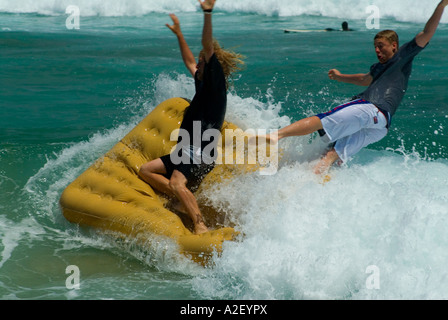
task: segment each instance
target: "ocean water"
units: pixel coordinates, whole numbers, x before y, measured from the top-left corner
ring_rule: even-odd
[[[239,241],[225,243],[222,255],[214,257],[212,266],[204,268],[179,255],[170,240],[156,241],[149,247],[138,247],[130,239],[122,240],[71,224],[62,216],[58,201],[63,189],[128,132],[159,103],[171,97],[193,97],[195,87],[182,62],[175,37],[164,25],[171,22],[168,13],[175,12],[180,19],[184,34],[193,51],[199,52],[203,20],[196,1],[114,0],[59,0],[0,0],[0,299],[85,299],[210,300],[261,299],[284,300],[329,299],[447,299],[448,224],[448,71],[448,12],[431,43],[415,60],[408,90],[387,137],[363,150],[349,163],[333,169],[331,181],[324,184],[310,171],[323,145],[316,136],[290,138],[281,142],[282,153],[277,174],[270,176],[251,174],[235,177],[231,184],[208,186],[200,196],[222,210],[245,236]],[[379,31],[368,27],[370,13],[365,9],[373,3],[380,11],[380,29],[396,29],[403,44],[421,31],[439,1],[360,1],[350,0],[280,1],[268,0],[258,1],[218,0],[214,15],[214,36],[225,46],[246,55],[246,67],[234,80],[234,87],[229,91],[227,119],[245,129],[277,129],[306,116],[328,110],[363,90],[355,86],[330,81],[327,76],[328,69],[336,68],[345,73],[365,73],[376,60],[372,37]],[[283,33],[283,29],[309,29],[338,28],[344,19],[356,32]],[[79,29],[68,29],[66,7],[73,4],[80,9]],[[69,266],[77,266],[80,272],[79,289],[68,286]]]

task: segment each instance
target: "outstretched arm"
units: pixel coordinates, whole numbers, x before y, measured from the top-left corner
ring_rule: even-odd
[[[204,22],[202,38],[202,44],[205,55],[205,59],[208,64],[210,58],[214,52],[213,42],[212,17],[211,10],[213,10],[216,0],[203,0],[205,1],[198,0],[204,13]]]
[[[425,26],[424,30],[417,35],[416,38],[417,45],[424,48],[431,39],[435,33],[440,21],[443,14],[445,8],[448,4],[448,0],[442,0],[438,5],[435,10],[433,14]]]
[[[197,64],[195,58],[186,41],[182,33],[179,20],[175,14],[169,14],[173,22],[173,25],[166,24],[167,27],[177,36],[182,57],[185,64],[187,68],[190,72],[193,77],[194,77],[196,70],[196,66]]]
[[[362,74],[342,74],[336,69],[331,69],[328,74],[330,79],[335,80],[341,82],[349,83],[361,86],[369,86],[371,83],[373,79],[370,73]]]

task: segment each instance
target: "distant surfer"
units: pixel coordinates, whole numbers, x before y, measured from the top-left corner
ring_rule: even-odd
[[[306,29],[299,30],[289,29],[285,29],[284,32],[287,33],[295,33],[314,32],[319,32],[338,31],[354,31],[354,30],[349,28],[348,26],[348,22],[346,21],[344,21],[341,26],[343,28],[339,29],[335,29],[331,28],[321,29],[312,30]]]
[[[202,141],[199,137],[199,144],[193,136],[194,123],[200,123],[201,135],[208,129],[221,130],[226,112],[228,81],[232,73],[239,70],[238,65],[243,63],[239,54],[222,49],[212,35],[212,12],[216,0],[198,0],[204,13],[204,21],[202,39],[202,49],[197,63],[181,31],[179,20],[174,14],[170,15],[174,25],[166,25],[177,37],[183,61],[195,80],[196,93],[190,105],[186,110],[180,128],[190,134],[190,140],[186,142],[179,137],[176,152],[186,152],[189,161],[179,163],[173,161],[174,157],[169,154],[144,164],[139,171],[140,177],[154,188],[170,196],[177,198],[180,203],[180,209],[189,215],[194,224],[194,231],[197,235],[208,231],[193,193],[199,186],[204,177],[214,168],[214,159],[203,161],[202,150],[211,144],[216,145],[218,141]]]
[[[353,31],[353,29],[350,29],[348,26],[348,22],[346,21],[344,21],[341,26],[343,28],[339,30],[337,29],[327,28],[324,30],[329,31]]]
[[[435,33],[445,8],[448,4],[448,0],[442,0],[437,6],[433,14],[426,24],[424,30],[416,35],[411,41],[399,47],[398,35],[393,30],[385,30],[378,33],[374,38],[375,51],[379,62],[372,65],[369,72],[364,74],[342,74],[336,69],[331,69],[328,74],[330,79],[362,86],[367,86],[366,90],[352,98],[350,102],[339,106],[330,111],[305,118],[279,130],[273,135],[266,136],[272,144],[283,138],[310,134],[316,131],[330,143],[329,151],[322,157],[314,169],[315,173],[320,174],[325,172],[337,161],[346,162],[363,148],[384,138],[388,131],[393,117],[406,91],[414,57],[425,48]]]

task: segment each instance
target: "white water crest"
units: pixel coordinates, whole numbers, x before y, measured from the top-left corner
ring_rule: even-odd
[[[365,11],[368,6],[373,5],[379,8],[381,17],[388,18],[393,18],[399,21],[412,22],[425,22],[429,18],[439,0],[430,0],[423,3],[419,0],[399,1],[375,0],[377,1],[363,0],[359,1],[355,0],[317,0],[313,1],[299,0],[292,1],[282,0],[250,0],[244,1],[236,0],[220,1],[216,2],[216,10],[233,13],[250,13],[271,16],[291,16],[310,15],[348,19],[365,19],[370,15]],[[111,0],[107,1],[97,0],[40,0],[36,1],[20,0],[0,0],[0,12],[17,13],[36,13],[46,15],[65,15],[66,8],[71,5],[79,6],[81,16],[138,16],[153,13],[188,12],[200,11],[197,0]],[[444,16],[441,22],[448,23],[448,17]]]

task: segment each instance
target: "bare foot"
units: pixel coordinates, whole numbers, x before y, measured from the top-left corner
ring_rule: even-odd
[[[279,139],[278,134],[279,133],[275,133],[273,134],[269,134],[265,136],[266,142],[272,144],[278,144]]]
[[[327,173],[330,168],[336,161],[340,160],[339,157],[334,148],[330,150],[321,158],[321,159],[314,168],[314,172],[317,174],[321,174],[322,175]]]
[[[271,144],[277,144],[279,140],[277,132],[273,134],[259,135],[251,136],[248,141],[249,141],[249,144],[256,144],[261,141],[264,142]]]
[[[329,168],[329,164],[321,161],[314,167],[314,173],[317,175],[322,175],[322,176],[328,172]]]
[[[209,231],[205,224],[202,222],[201,222],[195,225],[195,234],[200,234],[205,233]]]

